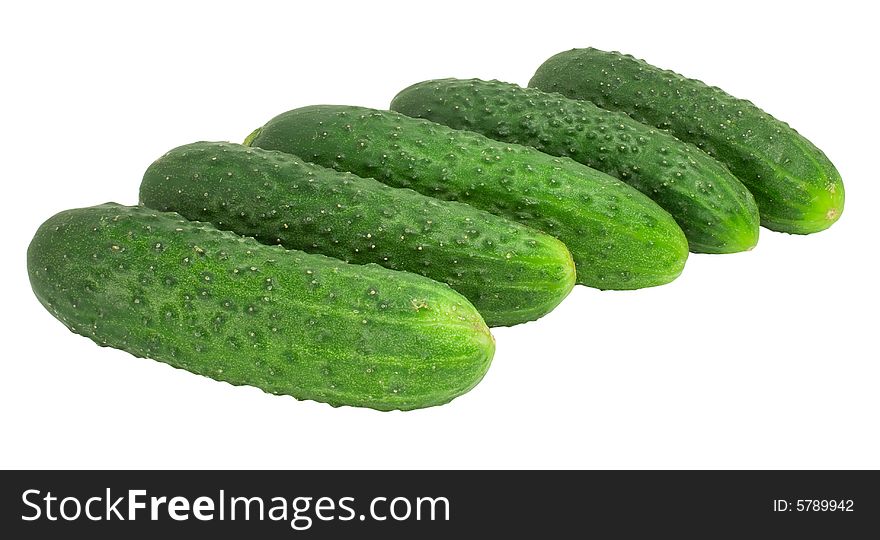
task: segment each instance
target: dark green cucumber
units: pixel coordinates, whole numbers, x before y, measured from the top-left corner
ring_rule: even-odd
[[[169,213],[109,203],[95,207],[64,211],[50,218],[39,228],[27,251],[30,282],[39,301],[71,330],[98,343],[236,385],[252,385],[269,392],[341,405],[363,406],[381,410],[412,409],[442,404],[473,388],[485,374],[494,352],[494,341],[478,312],[466,299],[447,286],[415,274],[393,271],[374,265],[352,265],[330,258],[270,246]]]
[[[632,289],[668,283],[680,274],[687,257],[687,241],[671,216],[643,194],[616,179],[565,158],[554,157],[523,146],[497,142],[475,133],[457,130],[394,112],[347,106],[322,105],[302,108],[279,115],[248,137],[245,144],[292,153],[320,165],[376,179],[392,186],[411,188],[423,194],[442,199],[460,201],[544,231],[565,242],[575,261],[578,283],[605,289]]]
[[[262,242],[326,255],[357,264],[377,263],[388,268],[414,272],[448,284],[471,301],[490,326],[513,325],[541,317],[559,304],[575,285],[575,267],[567,248],[556,238],[464,204],[431,198],[406,189],[392,188],[380,182],[302,162],[297,156],[230,143],[200,142],[176,148],[155,161],[145,173],[140,190],[140,203],[158,210],[177,212],[189,219],[212,222],[216,227],[253,237]]]
[[[760,211],[762,225],[776,231],[805,234],[821,231],[831,226],[841,215],[844,205],[844,187],[839,173],[824,153],[784,122],[777,120],[748,101],[735,98],[720,89],[651,65],[627,55],[588,48],[571,50],[554,55],[539,67],[528,86],[551,92],[558,92],[572,98],[588,100],[603,108],[625,112],[637,121],[668,130],[678,138],[692,143],[726,165],[752,192]]]
[[[590,103],[498,81],[444,79],[418,83],[400,92],[391,103],[391,109],[413,117],[424,118],[453,128],[474,131],[497,140],[531,146],[552,155],[569,157],[583,164],[616,177],[649,196],[674,217],[687,237],[691,251],[711,253],[731,253],[750,249],[757,243],[760,218],[753,197],[743,184],[720,163],[694,147],[664,132],[637,122],[623,113],[605,110]]]

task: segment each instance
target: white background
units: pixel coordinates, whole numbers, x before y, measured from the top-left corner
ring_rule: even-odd
[[[738,2],[716,9],[711,3],[539,2],[286,2],[149,2],[135,9],[124,2],[7,2],[0,17],[3,207],[2,373],[0,377],[0,468],[880,468],[880,368],[878,364],[878,122],[875,69],[879,51],[875,19],[855,2],[809,3]],[[497,351],[492,368],[477,389],[446,406],[406,413],[331,407],[234,387],[96,345],[68,331],[37,303],[28,286],[25,249],[38,224],[59,210],[113,201],[134,205],[145,166],[170,148],[197,140],[241,140],[253,129],[284,110],[315,103],[357,104],[385,109],[396,91],[423,79],[454,76],[493,78],[524,84],[544,58],[567,48],[586,46],[625,51],[745,97],[792,125],[826,151],[843,175],[847,192],[846,212],[833,229],[813,236],[798,237],[764,231],[755,251],[736,255],[692,255],[682,276],[670,286],[631,292],[602,292],[579,286],[554,313],[534,323],[495,331]]]

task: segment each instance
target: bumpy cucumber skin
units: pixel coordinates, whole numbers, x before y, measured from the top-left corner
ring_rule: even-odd
[[[61,212],[42,224],[28,248],[28,269],[32,287],[40,302],[71,330],[98,343],[236,385],[253,385],[267,392],[341,405],[404,410],[443,404],[473,388],[485,374],[494,352],[494,341],[479,314],[466,299],[445,285],[414,274],[397,272],[374,265],[350,265],[331,258],[273,247],[166,212],[109,204]]]
[[[671,131],[677,138],[690,142],[725,164],[751,191],[759,207],[762,225],[772,230],[797,234],[809,234],[829,228],[840,217],[844,206],[844,187],[839,173],[825,154],[787,124],[774,118],[748,101],[735,98],[720,89],[654,66],[628,55],[589,48],[562,52],[544,61],[528,85],[549,92],[558,92],[572,98],[588,100],[603,108],[625,112],[637,121]]]
[[[749,190],[720,163],[691,145],[681,141],[669,134],[635,121],[625,114],[599,108],[592,103],[498,81],[443,79],[418,83],[400,92],[391,103],[391,109],[404,114],[437,122],[453,128],[474,131],[497,140],[531,146],[552,155],[569,157],[585,165],[617,177],[650,197],[674,217],[686,235],[691,252],[730,253],[749,250],[757,243],[760,220],[756,204]]]
[[[211,222],[218,228],[253,237],[262,242],[334,257],[351,263],[364,264],[372,262],[388,268],[418,273],[449,285],[470,300],[490,326],[508,326],[536,319],[554,309],[574,287],[576,269],[566,246],[557,239],[524,226],[464,204],[431,198],[406,189],[393,188],[373,180],[303,162],[290,154],[222,142],[200,142],[173,149],[149,166],[140,187],[140,203],[157,210],[178,212],[188,219]]]
[[[458,130],[394,112],[349,106],[319,105],[292,110],[275,117],[245,140],[250,145],[292,153],[324,166],[372,178],[396,187],[405,187],[436,198],[459,201],[544,231],[564,242],[575,259],[578,283],[604,289],[633,289],[669,283],[680,274],[688,256],[686,238],[671,216],[640,192],[614,178],[567,159],[550,156],[532,148],[494,141],[476,133]]]

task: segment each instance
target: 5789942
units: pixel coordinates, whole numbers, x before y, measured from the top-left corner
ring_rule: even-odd
[[[854,499],[799,499],[795,500],[775,499],[773,502],[773,512],[780,512],[795,511],[800,512],[854,512]]]

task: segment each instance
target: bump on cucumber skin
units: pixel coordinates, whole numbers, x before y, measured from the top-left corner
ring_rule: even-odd
[[[410,118],[399,113],[351,106],[321,105],[291,110],[270,120],[250,143],[262,148],[289,152],[323,166],[376,179],[391,186],[409,188],[428,196],[463,202],[546,232],[565,243],[575,261],[578,283],[602,289],[635,289],[669,283],[681,273],[688,254],[686,238],[671,216],[640,192],[614,178],[567,159],[550,156],[531,148],[492,140],[473,132],[455,130],[426,120]]]
[[[757,207],[751,194],[741,182],[721,164],[696,148],[664,132],[637,122],[625,114],[602,109],[591,103],[499,81],[444,79],[418,83],[400,92],[391,103],[391,109],[404,114],[437,122],[453,128],[474,131],[497,140],[531,146],[551,155],[567,157],[620,179],[649,196],[675,218],[687,237],[691,252],[730,253],[749,250],[757,243],[760,220]]]
[[[679,138],[692,143],[727,166],[752,191],[760,211],[762,225],[772,230],[797,234],[818,232],[831,226],[842,213],[845,199],[843,183],[837,170],[825,154],[787,124],[764,112],[749,101],[735,98],[720,89],[670,71],[661,69],[628,55],[589,48],[571,50],[554,55],[538,68],[528,85],[549,92],[558,92],[572,98],[588,100],[603,108],[625,112],[637,121],[667,130]]]
[[[485,374],[494,352],[494,341],[479,314],[468,301],[447,286],[414,274],[397,272],[374,265],[350,265],[331,258],[273,247],[169,213],[109,203],[95,207],[63,211],[40,226],[28,249],[28,272],[33,289],[40,302],[72,331],[88,337],[101,346],[109,346],[235,385],[252,385],[271,393],[341,405],[406,410],[442,404],[473,388]]]
[[[261,242],[326,255],[356,264],[377,263],[390,269],[410,271],[447,283],[470,300],[490,326],[514,325],[539,318],[557,306],[574,287],[575,267],[566,246],[556,239],[522,225],[463,204],[426,197],[411,190],[392,188],[379,182],[311,164],[289,154],[222,142],[198,142],[173,149],[154,162],[146,171],[140,189],[140,203],[157,210],[178,212],[188,219],[210,222],[218,228],[253,237]]]

